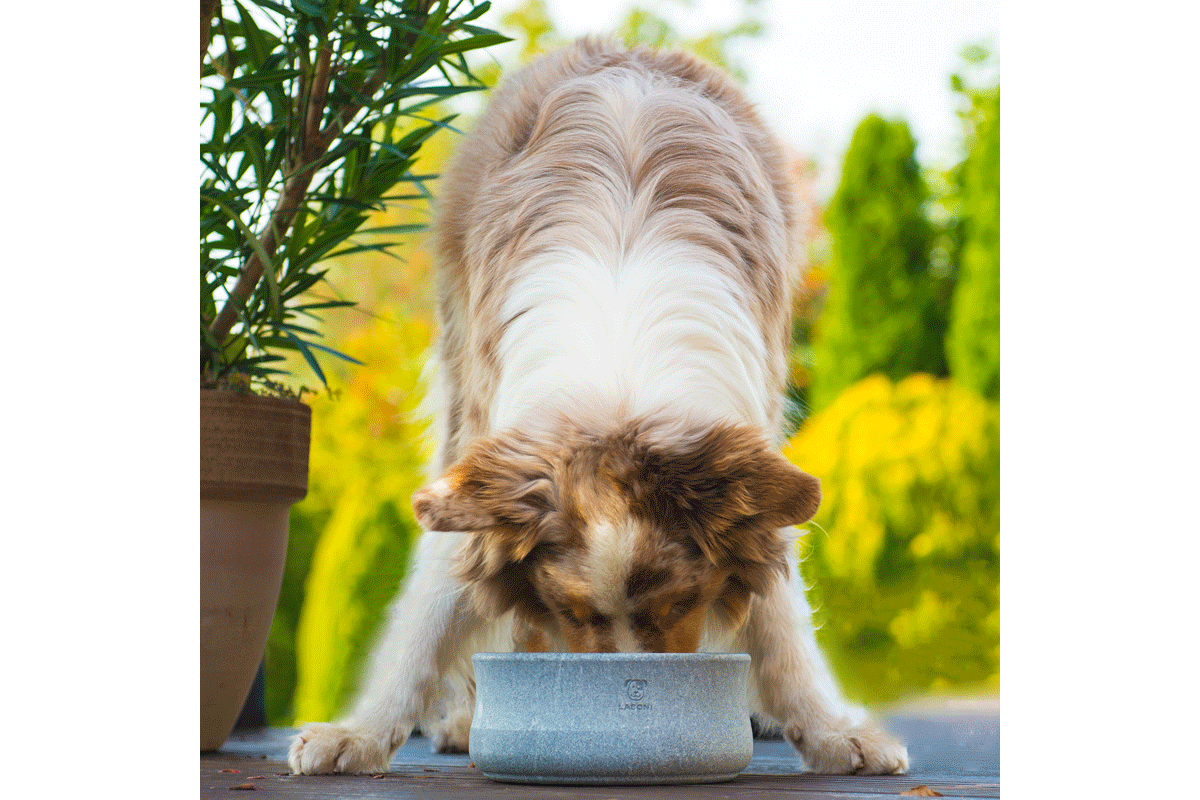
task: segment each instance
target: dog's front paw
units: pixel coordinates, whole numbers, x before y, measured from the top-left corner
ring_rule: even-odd
[[[294,739],[289,750],[288,762],[293,774],[370,773],[381,773],[387,770],[390,754],[378,739],[346,727],[325,723],[314,723],[305,727]]]
[[[793,725],[785,728],[785,736],[802,755],[810,768],[820,774],[857,774],[878,775],[906,773],[909,765],[906,747],[872,723],[868,722],[841,730],[833,730],[819,733],[804,731]]]
[[[431,733],[431,744],[433,752],[442,753],[467,753],[469,749],[469,740],[472,717],[472,711],[468,710],[454,714],[440,722]]]

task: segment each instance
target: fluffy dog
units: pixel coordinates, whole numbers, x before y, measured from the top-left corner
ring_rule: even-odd
[[[526,67],[503,83],[444,178],[435,238],[439,264],[439,440],[434,481],[414,497],[415,516],[425,529],[414,569],[371,664],[365,690],[348,720],[305,727],[293,742],[288,760],[295,773],[379,772],[418,724],[441,750],[466,750],[475,695],[469,656],[480,650],[642,651],[647,652],[740,651],[752,656],[752,706],[776,721],[812,769],[828,773],[896,773],[907,769],[907,751],[842,698],[817,647],[796,566],[792,526],[812,518],[820,501],[819,482],[784,460],[772,442],[781,427],[797,214],[783,154],[737,87],[724,74],[686,54],[629,50],[588,39]]]

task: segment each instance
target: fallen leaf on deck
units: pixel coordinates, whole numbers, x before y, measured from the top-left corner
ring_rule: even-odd
[[[898,793],[903,796],[941,797],[945,795],[941,793],[931,789],[926,785],[920,785],[920,786]]]
[[[250,776],[246,779],[248,780],[258,780],[265,779],[265,776],[260,775],[258,776]]]
[[[237,769],[226,768],[228,769],[221,769],[220,772],[223,773],[228,773],[237,774],[241,771]]]
[[[385,774],[374,774],[370,776],[370,777],[374,779],[383,779],[385,776]]]
[[[259,787],[253,784],[246,783],[235,786],[230,787],[230,790],[257,790]]]

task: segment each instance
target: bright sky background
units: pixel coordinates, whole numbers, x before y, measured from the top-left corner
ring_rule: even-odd
[[[747,90],[777,134],[798,151],[814,157],[821,169],[819,184],[823,197],[835,188],[842,156],[856,124],[869,112],[907,119],[919,143],[919,157],[925,164],[948,166],[956,160],[954,146],[958,133],[955,98],[949,86],[950,75],[961,67],[960,52],[965,45],[987,40],[1000,52],[1000,4],[994,1],[936,0],[897,2],[829,0],[762,0],[757,11],[767,24],[764,36],[746,42],[733,52],[748,72]],[[610,32],[627,14],[634,2],[582,2],[578,0],[546,0],[560,31],[568,36]],[[685,34],[727,28],[741,19],[741,3],[731,0],[693,0],[689,9],[679,2],[660,3],[642,2],[673,22]],[[497,26],[503,14],[520,5],[522,0],[496,0],[483,24]]]

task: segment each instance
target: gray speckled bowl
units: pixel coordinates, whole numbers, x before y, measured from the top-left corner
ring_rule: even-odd
[[[715,782],[732,779],[748,765],[754,749],[747,704],[748,654],[644,654],[480,653],[473,656],[477,690],[476,708],[470,734],[470,756],[487,778],[509,782],[564,784],[654,784]]]

